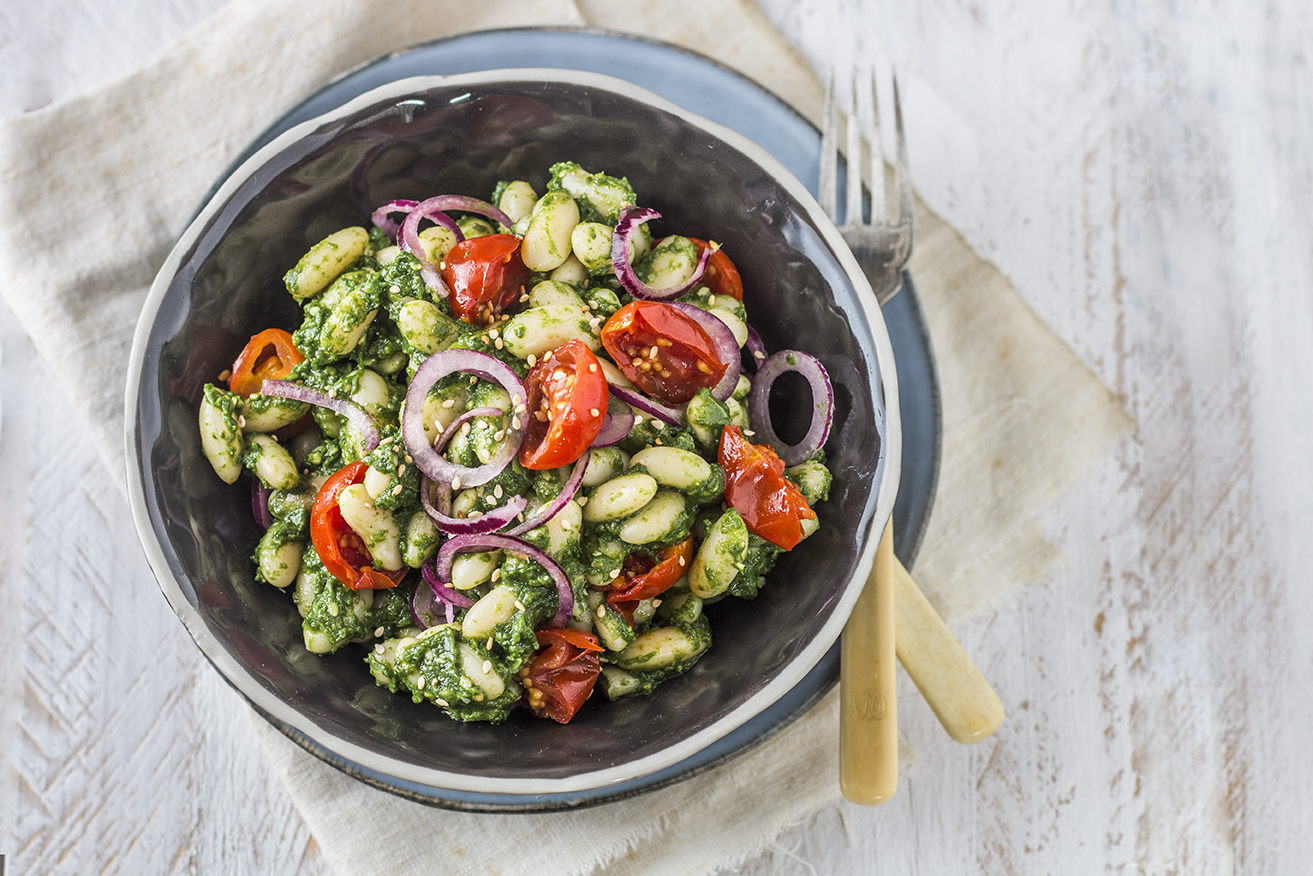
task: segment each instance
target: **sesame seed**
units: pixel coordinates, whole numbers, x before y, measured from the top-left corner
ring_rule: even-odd
[[[581,506],[586,505],[588,501],[588,497],[584,495],[577,496],[577,503]]]
[[[516,610],[520,611],[524,611],[526,608],[522,602],[517,599],[514,603]]]
[[[494,486],[493,495],[499,500],[503,495],[503,490],[500,484]]]
[[[452,488],[457,490],[460,486],[461,480],[459,476],[455,476],[452,481]]]
[[[375,645],[375,652],[379,654],[384,654],[385,650],[384,646],[380,643]]]
[[[448,707],[449,703],[442,698],[436,698],[435,701],[436,704],[442,707]]]
[[[619,576],[621,570],[618,568],[612,570],[609,574],[609,578],[615,578]]]
[[[382,626],[379,626],[374,632],[374,637],[382,637],[386,629]]]
[[[416,684],[416,686],[419,690],[423,690],[425,688],[427,681],[426,677],[421,675]]]
[[[243,416],[239,414],[237,420],[239,428],[244,428],[246,424],[246,420]]]
[[[540,422],[546,422],[548,418],[547,414],[540,410],[534,412],[534,417]]]
[[[494,644],[494,635],[490,635],[486,641],[485,646],[487,649],[491,649]]]
[[[660,607],[662,600],[658,598],[654,598],[652,601],[652,607],[655,608]]]
[[[713,293],[712,295],[708,295],[707,300],[708,305],[715,305],[715,296]]]
[[[391,492],[394,496],[398,495],[402,492],[403,488],[402,484],[397,484]]]
[[[654,429],[660,430],[664,428],[665,424],[661,419],[653,418],[651,422]]]
[[[399,477],[403,476],[406,468],[405,464],[399,464],[397,470],[397,476]]]
[[[478,380],[477,376],[472,375],[469,379],[469,384],[472,386],[476,384]]]
[[[444,409],[450,409],[454,407],[456,403],[455,399],[448,399],[441,404]]]
[[[605,605],[599,605],[596,614],[598,618],[604,618],[606,615],[606,609]]]
[[[489,337],[496,338],[499,336],[499,330],[494,328],[488,332]]]
[[[659,437],[654,439],[654,444],[657,445],[662,445],[662,441]]]
[[[496,568],[498,569],[494,569],[491,575],[491,581],[496,581],[500,579],[501,575],[501,568]]]
[[[389,287],[390,294],[399,294],[401,290],[399,286],[394,284]]]
[[[513,430],[517,430],[521,428],[521,423],[520,418],[517,416],[513,417],[511,425]]]
[[[490,673],[492,669],[492,664],[490,660],[485,660],[482,665],[483,673]]]
[[[505,429],[498,429],[494,434],[494,439],[498,440],[500,441],[504,437],[505,433]]]
[[[504,349],[504,342],[499,338],[494,340],[494,345],[497,350],[501,350]]]
[[[407,464],[413,463],[413,458],[407,453],[402,455],[404,460]]]
[[[677,558],[679,566],[683,567],[687,564],[685,559],[682,555]]]
[[[336,617],[339,615],[339,608],[337,603],[333,602],[328,604],[328,612],[331,616]]]
[[[596,363],[589,363],[589,371],[595,373],[598,367]]]
[[[537,359],[536,355],[532,353],[528,355],[526,360],[528,365],[532,367],[536,365]]]
[[[470,421],[465,421],[467,422],[463,423],[460,429],[460,434],[464,436],[468,435],[470,431]]]
[[[591,408],[590,411],[591,416],[595,417],[599,417],[601,415],[598,408]]]
[[[744,435],[750,437],[754,437],[756,433],[754,430],[744,429],[743,432]]]

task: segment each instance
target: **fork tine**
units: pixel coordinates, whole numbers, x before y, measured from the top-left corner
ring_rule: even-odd
[[[858,225],[862,224],[862,178],[863,174],[862,147],[862,134],[859,115],[858,85],[859,81],[857,68],[853,68],[849,77],[851,87],[846,109],[847,119],[847,196],[845,224]]]
[[[828,217],[837,223],[836,198],[837,176],[837,125],[834,86],[835,75],[832,67],[826,82],[821,151],[820,176],[818,190],[818,198],[821,208]]]
[[[909,164],[896,73],[892,74],[896,144],[895,183],[898,202],[898,225],[910,224],[912,220],[913,204]]]
[[[876,225],[885,222],[887,214],[885,187],[883,145],[879,111],[877,77],[876,70],[872,66],[870,73],[871,115],[867,125],[866,136],[870,144],[871,156],[871,174],[870,185],[872,205],[871,210],[871,224]]]

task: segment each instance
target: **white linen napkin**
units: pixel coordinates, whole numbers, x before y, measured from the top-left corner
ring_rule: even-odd
[[[238,0],[159,55],[146,68],[107,88],[0,124],[0,291],[83,415],[112,474],[124,478],[122,377],[139,308],[155,272],[210,184],[266,125],[332,76],[393,49],[457,32],[515,25],[586,23],[663,38],[710,54],[755,78],[816,120],[822,92],[812,73],[750,2],[739,0],[489,0],[474,4],[435,0],[323,0],[312,8],[292,0]],[[1108,391],[1036,317],[999,273],[976,255],[956,233],[918,203],[914,273],[938,357],[946,434],[938,497],[915,574],[951,624],[1003,605],[1037,579],[1060,551],[1032,524],[1066,487],[1131,428],[1131,423]],[[422,807],[360,784],[307,754],[257,718],[259,736],[330,863],[341,874],[429,872],[438,848],[447,874],[532,873],[687,874],[710,872],[752,856],[785,827],[837,801],[837,698],[833,693],[786,731],[732,762],[666,789],[579,812],[529,815],[462,814]]]

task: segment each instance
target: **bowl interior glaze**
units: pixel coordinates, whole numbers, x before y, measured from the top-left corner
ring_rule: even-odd
[[[143,315],[129,397],[130,464],[144,512],[141,535],[162,587],[198,643],[223,674],[258,707],[341,755],[406,779],[441,786],[534,793],[597,786],[669,765],[748,719],[806,672],[834,640],[869,565],[868,534],[888,516],[888,454],[897,459],[897,431],[888,429],[889,376],[879,368],[888,342],[878,315],[864,307],[833,232],[804,191],[767,171],[747,146],[632,86],[598,87],[603,77],[581,73],[546,81],[520,69],[501,76],[426,77],[372,92],[332,116],[293,129],[247,162],[203,211],[164,267]],[[758,599],[709,605],[714,647],[691,671],[664,684],[651,696],[607,702],[599,695],[566,727],[518,712],[504,725],[458,724],[431,707],[373,684],[358,644],[325,659],[306,652],[291,596],[254,580],[251,552],[260,534],[251,516],[249,481],[222,485],[201,453],[195,408],[201,385],[229,366],[249,336],[269,326],[296,327],[300,312],[280,278],[313,243],[343,226],[365,224],[373,208],[389,200],[453,192],[487,198],[499,179],[526,179],[542,192],[552,163],[568,160],[630,180],[641,202],[663,213],[653,231],[715,239],[734,257],[748,291],[749,319],[771,351],[794,347],[820,357],[835,388],[834,425],[826,450],[835,479],[819,532],[779,562]],[[780,429],[786,435],[810,416],[809,402],[784,399]]]

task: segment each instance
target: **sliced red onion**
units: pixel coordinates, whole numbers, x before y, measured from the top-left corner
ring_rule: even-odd
[[[268,501],[271,490],[263,485],[259,478],[254,478],[252,484],[252,508],[254,519],[262,530],[267,530],[273,525],[274,519],[268,505]]]
[[[650,208],[631,206],[622,211],[615,227],[612,239],[611,257],[613,269],[622,287],[636,299],[667,301],[684,293],[702,278],[711,255],[710,247],[701,250],[699,261],[690,279],[682,285],[659,291],[647,285],[639,279],[628,259],[630,239],[639,226],[653,219],[660,218],[661,214]]]
[[[613,446],[628,436],[634,425],[636,418],[628,404],[615,397],[611,396],[608,400],[608,409],[601,430],[590,446],[598,448]]]
[[[573,591],[569,580],[559,565],[547,554],[524,540],[506,535],[487,534],[474,536],[454,536],[442,545],[435,559],[434,570],[440,581],[449,582],[455,556],[459,553],[475,552],[491,550],[507,550],[524,555],[544,568],[552,579],[558,590],[558,609],[549,626],[556,627],[566,626],[572,616],[574,604]]]
[[[493,479],[507,466],[518,451],[524,435],[524,424],[519,415],[514,415],[498,450],[486,464],[473,468],[458,465],[446,459],[425,437],[423,426],[423,403],[431,387],[439,380],[453,373],[468,373],[497,383],[503,387],[512,398],[513,405],[524,404],[527,394],[519,378],[511,368],[493,356],[470,350],[444,350],[428,356],[417,370],[408,388],[402,424],[402,435],[406,448],[421,471],[431,479],[456,489],[481,485]]]
[[[751,325],[747,326],[748,332],[748,338],[745,345],[749,352],[753,371],[759,369],[762,363],[767,357],[765,346],[759,334]]]
[[[425,254],[418,237],[418,227],[421,220],[426,218],[454,233],[457,243],[465,238],[454,220],[433,203],[441,198],[430,198],[413,208],[401,225],[397,240],[400,247],[418,260],[422,279],[435,295],[445,298],[449,296],[449,290],[441,277],[437,266],[432,263]]]
[[[411,618],[421,631],[439,623],[435,608],[439,603],[435,593],[431,586],[417,585],[413,589],[410,605]],[[446,622],[450,623],[454,618],[453,606],[449,603],[445,603]]]
[[[346,418],[363,437],[363,447],[366,452],[371,451],[377,446],[381,438],[381,434],[375,420],[362,407],[351,401],[332,397],[317,390],[290,381],[265,379],[261,387],[261,394],[303,402],[325,408]]]
[[[436,484],[425,475],[421,477],[420,493],[421,503],[426,513],[443,532],[453,535],[475,535],[497,531],[513,521],[528,505],[524,497],[517,495],[509,498],[506,503],[476,517],[460,518],[451,516],[451,488],[445,484]],[[436,503],[431,496],[431,490],[435,485],[440,491]]]
[[[719,401],[724,401],[732,395],[736,387],[741,370],[741,358],[740,349],[734,334],[726,324],[708,311],[694,305],[678,302],[669,302],[670,306],[674,307],[694,319],[710,335],[717,357],[728,366],[721,380],[711,390],[711,394]]]
[[[628,404],[646,413],[663,421],[669,425],[681,425],[685,418],[681,411],[667,406],[650,398],[635,390],[610,384],[609,390],[611,394]]]
[[[545,523],[562,510],[577,494],[582,483],[590,455],[586,450],[576,463],[571,475],[558,495],[540,508],[525,521],[508,530],[506,534],[512,536],[519,536]]]
[[[419,202],[407,199],[401,199],[390,202],[374,211],[371,218],[372,224],[381,230],[395,241],[401,225],[389,218],[391,214],[400,212],[409,213],[417,206]]]
[[[766,359],[755,379],[749,397],[749,411],[756,433],[776,450],[785,465],[796,465],[806,460],[825,445],[833,419],[834,392],[826,370],[814,356],[799,351],[783,350]],[[777,435],[772,425],[769,406],[770,390],[776,378],[788,371],[796,371],[808,380],[813,402],[813,414],[808,430],[802,441],[795,445],[785,444]]]

